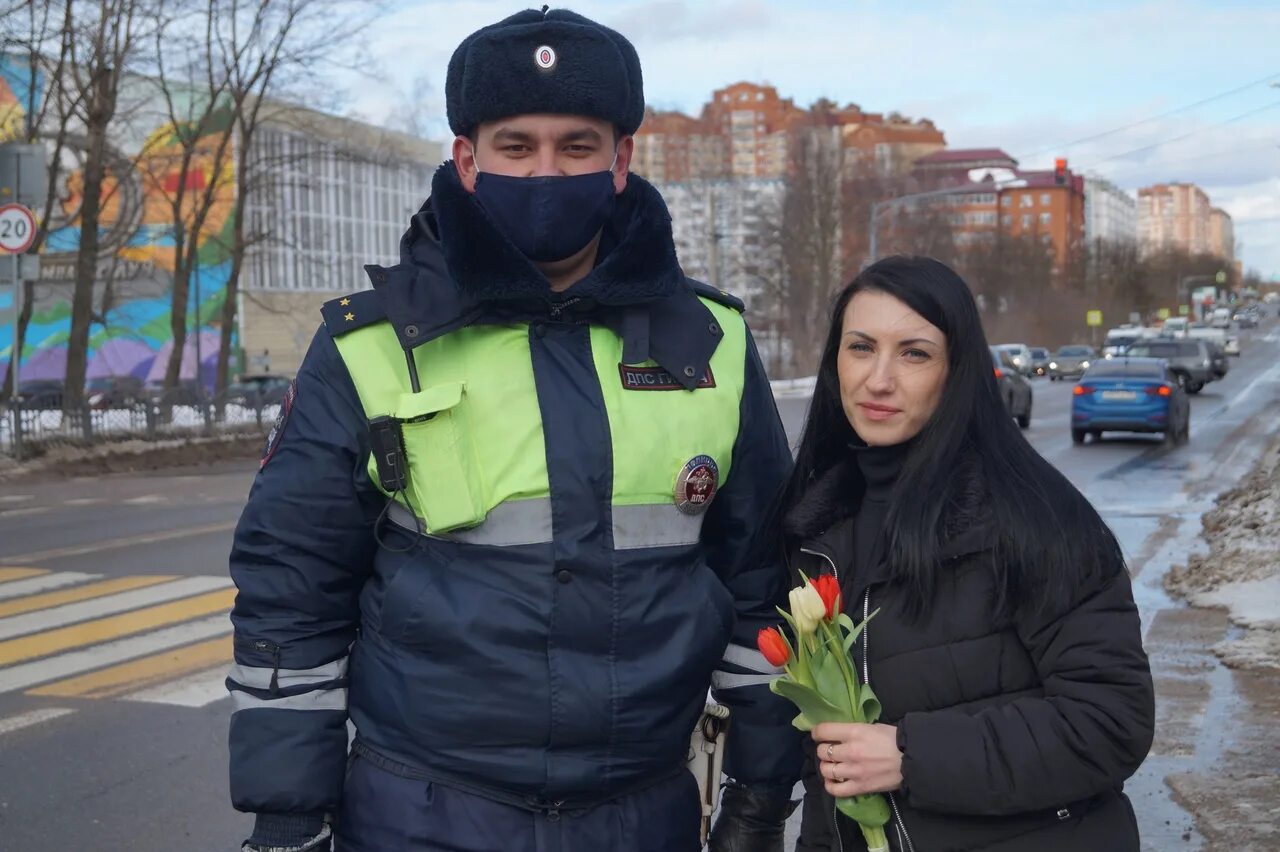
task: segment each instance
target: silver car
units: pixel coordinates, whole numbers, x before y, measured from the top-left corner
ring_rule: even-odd
[[[1092,347],[1083,345],[1068,345],[1060,348],[1052,357],[1049,364],[1049,376],[1051,381],[1056,381],[1060,379],[1078,379],[1098,358],[1097,352]]]
[[[1031,376],[1033,369],[1032,363],[1033,359],[1030,347],[1025,344],[999,344],[994,348],[1008,353],[1015,368],[1024,376]]]

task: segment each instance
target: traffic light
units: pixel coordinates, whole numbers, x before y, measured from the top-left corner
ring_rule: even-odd
[[[1056,185],[1067,185],[1067,158],[1055,158],[1054,181]]]

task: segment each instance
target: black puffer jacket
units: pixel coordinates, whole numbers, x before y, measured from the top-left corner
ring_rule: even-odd
[[[1128,575],[1122,564],[1107,578],[1080,589],[1049,612],[998,616],[992,566],[993,527],[984,519],[981,480],[972,461],[965,468],[971,505],[951,525],[930,614],[914,622],[904,611],[905,594],[882,559],[855,572],[851,510],[859,504],[861,485],[850,495],[848,470],[830,470],[788,516],[788,528],[805,542],[791,565],[809,576],[836,571],[841,580],[846,610],[858,622],[865,611],[879,610],[855,648],[855,657],[883,705],[882,723],[897,725],[905,782],[891,800],[896,816],[886,831],[894,848],[908,852],[999,850],[1138,852],[1139,840],[1135,817],[1121,786],[1148,754],[1154,727],[1153,688]],[[802,830],[796,852],[867,849],[856,824],[837,813],[816,772],[810,740]]]

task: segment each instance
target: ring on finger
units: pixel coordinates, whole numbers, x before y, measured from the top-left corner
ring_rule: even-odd
[[[828,742],[826,752],[828,761],[834,762],[834,758],[833,754],[834,744]]]

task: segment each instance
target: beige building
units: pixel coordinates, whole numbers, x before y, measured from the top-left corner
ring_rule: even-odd
[[[1210,252],[1228,261],[1235,261],[1235,246],[1233,222],[1231,216],[1220,208],[1214,207],[1210,213],[1209,248]]]
[[[1175,248],[1194,254],[1211,252],[1211,206],[1208,195],[1196,185],[1185,183],[1157,184],[1138,190],[1138,223],[1140,251],[1145,255],[1171,248]]]
[[[261,170],[268,177],[246,206],[249,232],[271,235],[247,252],[239,299],[240,344],[245,354],[245,373],[295,373],[320,321],[320,306],[331,297],[370,287],[364,264],[394,265],[399,259],[399,241],[413,215],[429,195],[431,175],[444,154],[441,144],[337,116],[288,106],[277,109],[259,131],[248,159],[259,157],[275,166]]]

